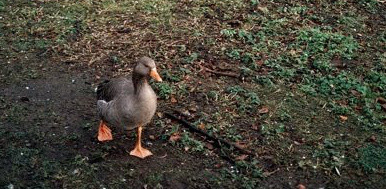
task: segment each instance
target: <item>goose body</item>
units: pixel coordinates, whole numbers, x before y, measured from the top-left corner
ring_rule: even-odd
[[[149,84],[145,81],[137,92],[134,91],[134,86],[132,81],[125,78],[117,78],[101,85],[97,88],[99,89],[97,106],[99,115],[101,119],[105,121],[109,126],[116,128],[123,128],[126,130],[131,130],[138,127],[139,124],[144,126],[150,122],[156,110],[157,104],[157,97],[155,93]]]
[[[157,81],[162,81],[162,80],[156,70],[155,64],[153,60],[147,57],[142,57],[135,65],[131,79],[123,78],[118,78],[103,82],[97,87],[97,100],[98,114],[101,120],[98,133],[98,140],[103,141],[112,140],[112,135],[110,127],[113,127],[119,129],[131,130],[137,128],[138,130],[137,140],[135,148],[130,154],[141,158],[151,155],[151,152],[141,147],[141,132],[143,127],[150,122],[155,113],[157,105],[157,96],[151,87],[148,83],[148,78],[151,77]]]

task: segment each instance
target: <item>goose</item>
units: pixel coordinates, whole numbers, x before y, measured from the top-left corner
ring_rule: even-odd
[[[134,149],[130,153],[130,155],[142,158],[142,159],[153,154],[150,151],[142,147],[141,142],[142,130],[151,120],[155,113],[157,105],[157,97],[154,91],[148,83],[150,77],[159,82],[163,82],[157,71],[155,61],[148,57],[141,57],[134,66],[133,72],[130,79],[122,77],[105,81],[99,84],[97,88],[97,104],[98,114],[100,118],[100,122],[98,132],[98,141],[108,141],[113,139],[110,127],[115,128],[123,128],[129,131],[137,128],[137,137]]]

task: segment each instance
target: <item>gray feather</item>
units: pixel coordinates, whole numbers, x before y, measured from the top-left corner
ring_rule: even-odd
[[[154,61],[149,58],[145,59],[142,58],[135,67],[131,79],[121,78],[113,79],[109,81],[106,81],[97,86],[97,99],[98,113],[101,119],[105,121],[110,126],[115,127],[119,127],[127,129],[133,129],[139,126],[144,126],[151,121],[156,109],[157,99],[156,95],[151,87],[148,83],[147,80],[149,76],[147,75],[152,67],[155,67]]]
[[[97,106],[98,114],[101,118],[104,117],[103,114],[106,110],[107,109],[107,105],[108,103],[104,100],[98,100],[97,102]]]

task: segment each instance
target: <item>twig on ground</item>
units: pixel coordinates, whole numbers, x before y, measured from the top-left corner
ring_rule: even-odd
[[[218,138],[209,134],[204,131],[197,128],[196,127],[185,120],[178,117],[170,113],[166,112],[165,115],[177,121],[192,131],[203,135],[209,139],[209,140],[213,140],[217,146],[221,148],[223,145],[224,144],[229,147],[232,147],[238,150],[244,154],[253,155],[254,155],[253,153],[249,151],[244,149],[237,145],[220,138]]]
[[[201,65],[200,64],[201,70],[207,71],[207,72],[222,76],[226,76],[230,77],[239,78],[240,76],[239,74],[235,73],[225,72],[221,72],[213,70],[212,70]]]

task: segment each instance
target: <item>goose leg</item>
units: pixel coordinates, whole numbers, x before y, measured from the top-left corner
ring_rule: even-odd
[[[111,129],[107,127],[106,123],[105,123],[102,119],[99,126],[98,135],[98,140],[101,141],[106,141],[114,139],[112,137]]]
[[[137,138],[136,142],[135,147],[130,153],[130,155],[138,157],[143,159],[144,158],[153,154],[148,150],[144,148],[142,148],[141,143],[142,126],[139,126],[137,129]]]

